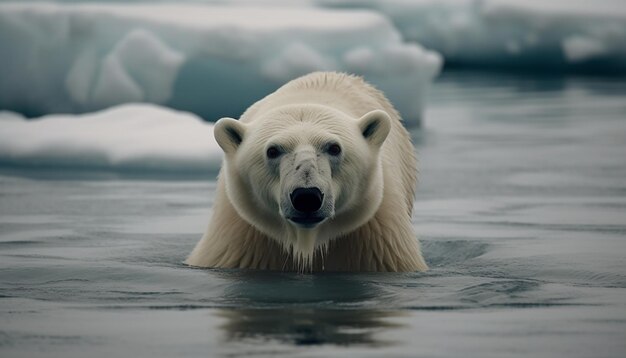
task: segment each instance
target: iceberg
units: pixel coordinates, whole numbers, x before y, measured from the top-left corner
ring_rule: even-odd
[[[623,0],[607,0],[589,1],[579,0],[557,1],[532,0],[316,0],[317,5],[334,8],[365,8],[374,10],[388,16],[407,40],[416,42],[443,55],[447,67],[475,67],[491,69],[505,68],[555,72],[579,72],[613,74],[626,74],[626,9]]]
[[[213,173],[218,171],[222,158],[222,152],[213,137],[213,125],[190,113],[181,112],[151,104],[126,104],[93,113],[79,115],[67,114],[50,115],[35,119],[27,119],[17,113],[5,111],[0,112],[0,164],[24,167],[40,167],[82,169],[114,171],[139,171],[181,173]]]
[[[291,7],[186,3],[134,3],[130,4],[98,3],[63,4],[62,3],[0,3],[0,46],[4,54],[0,58],[0,108],[33,117],[51,113],[84,113],[128,102],[149,102],[195,113],[206,120],[213,121],[223,116],[237,117],[251,104],[295,77],[317,70],[337,70],[361,75],[385,92],[410,125],[419,125],[426,89],[441,69],[441,56],[414,43],[406,43],[391,22],[384,16],[369,10],[338,10],[307,6]]]

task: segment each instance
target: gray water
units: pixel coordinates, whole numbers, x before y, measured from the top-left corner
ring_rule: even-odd
[[[4,168],[0,170],[0,357],[266,357],[275,356],[322,357],[330,356],[371,357],[624,357],[626,353],[626,82],[591,78],[528,78],[504,75],[454,73],[444,75],[433,88],[423,128],[412,131],[421,160],[421,180],[413,219],[431,269],[428,273],[336,274],[305,274],[193,269],[182,264],[207,224],[215,188],[214,178],[162,178],[128,174],[44,171]]]

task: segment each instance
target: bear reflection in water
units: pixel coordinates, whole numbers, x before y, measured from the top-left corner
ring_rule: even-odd
[[[220,309],[218,315],[226,320],[221,326],[226,342],[238,342],[242,340],[270,340],[293,345],[350,345],[385,346],[394,343],[376,335],[383,331],[403,327],[393,319],[407,314],[397,310],[383,310],[373,307],[380,307],[379,301],[389,297],[374,283],[377,275],[320,274],[306,275],[254,272],[247,271],[223,273],[230,279],[236,278],[237,283],[225,289],[222,300],[234,304],[234,308]]]
[[[401,316],[403,312],[397,311],[369,310],[358,309],[336,310],[326,310],[299,308],[290,309],[243,309],[221,310],[219,314],[228,321],[220,327],[224,330],[226,341],[238,342],[242,340],[272,340],[295,345],[361,345],[373,347],[379,347],[395,344],[390,340],[376,337],[376,333],[388,329],[399,328],[403,325],[392,322],[391,318]]]

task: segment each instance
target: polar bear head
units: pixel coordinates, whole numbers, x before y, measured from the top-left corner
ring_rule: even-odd
[[[382,167],[379,155],[381,147],[390,132],[391,124],[389,115],[381,110],[374,110],[356,119],[339,110],[321,105],[302,105],[289,105],[276,108],[244,122],[229,118],[221,118],[214,127],[214,136],[225,153],[225,159],[223,171],[227,196],[239,214],[256,228],[306,259],[310,259],[317,247],[362,225],[373,216],[381,202],[383,193]]]

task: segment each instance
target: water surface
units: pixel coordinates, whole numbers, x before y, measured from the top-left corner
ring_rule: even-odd
[[[345,356],[432,357],[624,357],[626,349],[626,82],[591,78],[533,78],[475,73],[445,74],[433,87],[424,127],[412,133],[421,158],[421,180],[413,219],[431,269],[428,273],[308,274],[192,269],[181,264],[205,228],[215,190],[214,178],[159,178],[124,174],[38,171],[9,168],[0,169],[0,353],[1,357],[98,357],[295,356],[308,357]]]

